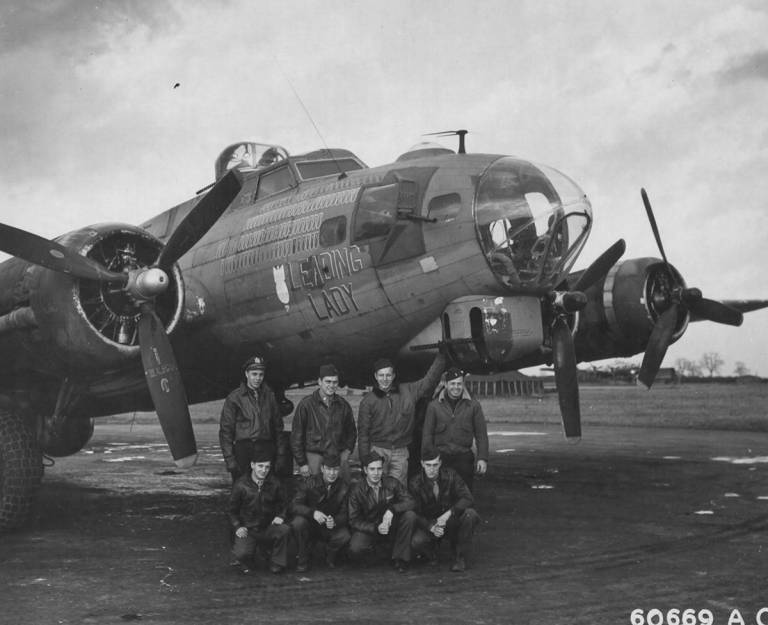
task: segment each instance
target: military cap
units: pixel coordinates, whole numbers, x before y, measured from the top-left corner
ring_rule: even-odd
[[[322,457],[322,464],[329,468],[335,468],[340,467],[341,462],[339,454],[334,450],[326,450]]]
[[[361,459],[361,463],[363,467],[369,466],[372,462],[379,461],[384,461],[383,457],[375,451],[371,451],[362,458]]]
[[[251,457],[251,462],[257,463],[270,462],[274,460],[274,451],[273,446],[269,443],[264,443],[260,444],[258,443],[254,445]]]
[[[464,377],[464,372],[460,369],[456,367],[450,367],[445,373],[445,381],[448,382],[455,379]]]
[[[374,373],[375,373],[382,369],[387,368],[394,368],[392,361],[388,358],[380,358],[374,362],[373,369]]]
[[[266,364],[264,358],[258,355],[254,355],[246,361],[243,365],[243,371],[258,370],[263,370],[266,368]]]
[[[332,364],[325,364],[319,367],[318,378],[322,379],[326,377],[338,377],[339,375],[338,369]]]
[[[429,445],[422,450],[421,457],[421,461],[431,461],[436,459],[440,457],[440,452],[435,446]]]

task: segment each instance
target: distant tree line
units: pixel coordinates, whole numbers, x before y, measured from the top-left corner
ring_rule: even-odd
[[[702,377],[705,371],[709,377],[714,377],[719,374],[725,362],[718,352],[708,352],[703,354],[699,360],[695,361],[684,358],[678,358],[675,363],[675,369],[678,375],[682,377]],[[750,371],[743,361],[736,361],[733,375],[740,377],[750,375]]]
[[[581,382],[635,383],[641,366],[639,361],[624,359],[617,359],[608,363],[604,363],[600,365],[590,364],[588,369],[581,369],[578,374]],[[678,379],[712,378],[719,377],[725,362],[718,352],[705,352],[698,361],[679,357],[675,362],[674,371]],[[736,361],[732,376],[738,378],[753,375],[743,361]]]

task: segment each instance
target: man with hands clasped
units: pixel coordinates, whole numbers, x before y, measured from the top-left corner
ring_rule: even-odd
[[[285,522],[287,507],[286,494],[279,479],[271,473],[273,452],[271,446],[258,446],[254,449],[250,466],[252,472],[239,478],[233,486],[229,501],[229,519],[235,531],[233,554],[243,573],[249,573],[254,564],[252,559],[258,545],[265,545],[270,551],[270,570],[276,574],[284,571],[287,565],[287,546],[290,529]]]
[[[416,552],[425,554],[433,564],[437,562],[437,553],[442,539],[447,538],[451,545],[452,555],[451,572],[463,572],[466,567],[466,559],[471,555],[474,533],[480,519],[473,507],[474,503],[471,492],[457,472],[442,465],[439,451],[432,446],[422,449],[421,472],[410,480],[409,489],[416,503],[417,521],[417,528],[414,533],[412,546]]]
[[[349,546],[350,557],[354,560],[359,560],[373,551],[377,545],[383,545],[391,550],[391,557],[398,572],[406,572],[413,556],[411,545],[416,519],[414,508],[415,502],[407,490],[398,479],[383,475],[383,458],[375,450],[360,460],[365,477],[351,488],[349,499],[349,522],[352,534]]]
[[[311,541],[318,540],[326,543],[326,565],[332,569],[335,565],[337,553],[349,543],[351,536],[347,522],[349,485],[340,475],[340,457],[332,450],[325,453],[322,458],[320,475],[311,475],[305,480],[298,480],[297,489],[292,501],[291,509],[294,515],[290,523],[296,539],[298,553],[296,570],[299,572],[307,571],[310,562]]]

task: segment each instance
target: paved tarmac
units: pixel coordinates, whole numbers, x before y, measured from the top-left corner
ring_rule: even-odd
[[[450,573],[447,552],[436,569],[419,563],[404,575],[385,566],[328,570],[319,562],[307,573],[276,576],[265,570],[245,577],[229,566],[227,527],[223,512],[230,483],[218,451],[216,425],[196,425],[201,457],[195,470],[175,472],[158,426],[97,425],[95,437],[85,450],[47,469],[37,518],[27,531],[0,537],[0,623],[24,625],[139,622],[156,624],[301,623],[490,623],[551,625],[647,623],[651,625],[750,623],[768,625],[768,433],[601,427],[585,428],[585,438],[580,444],[568,444],[555,427],[492,425],[490,474],[476,484],[477,507],[483,518],[472,568],[463,574]]]

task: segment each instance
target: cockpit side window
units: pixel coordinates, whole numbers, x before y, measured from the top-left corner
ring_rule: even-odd
[[[320,227],[319,236],[319,242],[321,247],[329,247],[340,244],[345,240],[346,234],[347,218],[343,214],[323,221]]]
[[[260,178],[257,195],[257,199],[259,199],[278,193],[294,186],[294,178],[292,173],[288,166],[285,166],[262,174]]]
[[[459,214],[461,210],[461,196],[457,193],[451,193],[435,197],[430,200],[428,208],[428,218],[446,222],[455,219]]]
[[[355,214],[353,228],[353,241],[385,236],[389,234],[396,221],[398,207],[399,187],[398,183],[366,188],[361,192]]]

